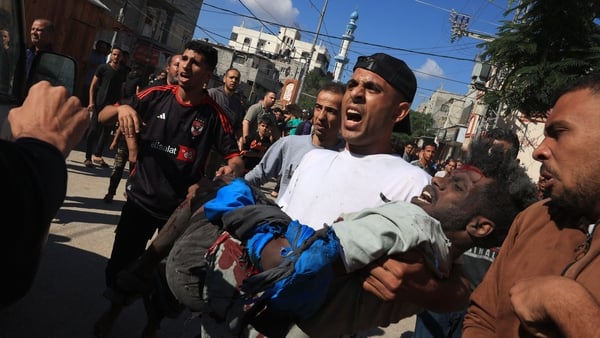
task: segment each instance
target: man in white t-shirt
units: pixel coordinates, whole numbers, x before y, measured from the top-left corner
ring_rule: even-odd
[[[293,219],[298,219],[301,223],[317,226],[334,221],[340,213],[356,211],[368,207],[375,207],[389,200],[409,201],[411,197],[418,195],[423,187],[429,183],[430,177],[417,167],[412,166],[397,155],[393,154],[390,140],[394,124],[408,117],[410,106],[416,91],[416,77],[403,61],[382,53],[378,53],[371,56],[359,56],[342,102],[341,118],[342,122],[341,133],[347,144],[345,150],[339,153],[320,149],[311,151],[305,155],[295,172],[286,190],[278,201],[284,211]]]
[[[409,201],[411,197],[420,195],[421,190],[430,182],[431,177],[421,169],[404,161],[401,156],[392,154],[391,137],[394,125],[407,118],[417,87],[416,79],[413,73],[403,61],[383,53],[378,53],[370,56],[362,56],[358,58],[352,77],[347,84],[340,111],[342,136],[346,141],[346,148],[340,152],[322,149],[316,149],[306,153],[292,176],[288,186],[278,202],[290,218],[317,228],[326,223],[331,224],[341,214],[378,206],[390,201]],[[344,287],[326,302],[322,310],[326,313],[332,308],[339,308],[345,300],[363,298],[360,294],[366,293],[358,282],[342,283]],[[225,322],[218,323],[209,316],[203,316],[203,329],[205,333],[219,329]],[[307,337],[306,327],[294,326],[288,334],[289,337]],[[383,315],[401,319],[403,312],[392,309]],[[377,317],[378,322],[390,322],[388,318]],[[352,323],[338,323],[343,326]]]
[[[278,201],[283,210],[293,219],[298,219],[301,223],[316,226],[332,222],[340,213],[349,212],[380,205],[390,200],[408,200],[430,181],[431,177],[421,169],[406,162],[400,156],[392,155],[390,139],[395,124],[407,119],[416,90],[416,77],[404,62],[385,54],[379,53],[371,56],[362,56],[358,58],[352,77],[348,82],[341,113],[342,122],[341,133],[347,144],[346,149],[339,153],[322,150],[314,150],[306,154],[294,174],[287,189]],[[398,300],[402,298],[419,306],[436,310],[452,310],[469,299],[465,284],[457,271],[446,281],[436,281],[418,259],[411,262],[401,262],[394,258],[388,259],[371,269],[367,278],[361,285],[351,283],[340,289],[326,304],[323,312],[339,310],[347,297],[364,297],[365,290],[384,300]],[[390,274],[394,276],[395,285],[403,285],[401,290],[392,295],[380,293],[389,291],[391,285],[381,285],[382,278],[391,279]],[[291,336],[302,336],[301,330],[292,329]],[[396,268],[392,272],[385,269],[390,263]]]

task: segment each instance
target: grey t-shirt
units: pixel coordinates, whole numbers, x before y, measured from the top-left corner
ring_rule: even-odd
[[[220,106],[229,118],[232,125],[236,134],[242,127],[242,120],[245,114],[244,107],[242,103],[242,99],[240,95],[236,92],[231,96],[227,96],[222,86],[220,87],[212,88],[208,89],[208,93],[211,98]]]

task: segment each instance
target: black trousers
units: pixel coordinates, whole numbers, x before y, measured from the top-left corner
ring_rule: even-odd
[[[95,108],[91,115],[90,123],[87,131],[86,140],[86,153],[85,158],[89,160],[93,155],[98,157],[102,157],[106,143],[107,139],[110,138],[110,132],[112,129],[112,127],[108,127],[98,122],[98,115],[102,108]]]
[[[123,207],[120,219],[115,232],[116,233],[112,251],[105,270],[105,277],[106,285],[110,288],[118,290],[116,286],[116,279],[119,272],[126,268],[144,253],[147,243],[152,237],[155,231],[160,229],[166,223],[166,219],[160,219],[152,216],[135,203],[128,200]]]

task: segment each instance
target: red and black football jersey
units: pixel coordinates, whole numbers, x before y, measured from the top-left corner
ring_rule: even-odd
[[[167,219],[172,212],[186,196],[188,187],[196,182],[202,177],[207,157],[212,146],[227,159],[239,155],[238,148],[230,121],[223,110],[206,94],[201,103],[193,106],[180,101],[177,95],[180,86],[169,85],[148,88],[137,95],[121,101],[121,104],[127,104],[137,111],[144,123],[138,139],[138,157],[136,165],[128,179],[126,195],[155,217]]]

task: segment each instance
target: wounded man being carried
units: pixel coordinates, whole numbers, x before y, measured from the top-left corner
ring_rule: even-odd
[[[390,202],[381,206],[343,215],[334,223],[317,230],[292,220],[258,190],[238,178],[218,190],[179,207],[148,250],[162,252],[170,245],[160,245],[176,238],[166,262],[166,275],[169,287],[178,300],[193,311],[201,312],[203,336],[338,336],[392,323],[423,310],[415,304],[396,302],[384,302],[361,289],[362,278],[357,271],[380,258],[416,249],[423,254],[427,267],[439,278],[447,278],[454,260],[472,246],[489,247],[498,245],[503,239],[515,215],[537,199],[534,186],[521,167],[502,151],[487,145],[472,145],[470,164],[446,177],[438,177],[410,202]],[[216,196],[202,205],[209,195]]]

